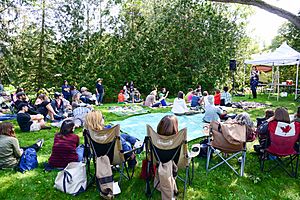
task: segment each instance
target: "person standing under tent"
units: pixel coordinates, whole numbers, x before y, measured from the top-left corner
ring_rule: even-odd
[[[255,67],[257,66],[253,66],[252,68],[250,80],[250,87],[252,92],[253,98],[257,98],[257,93],[256,89],[258,85],[259,81],[259,77],[257,68]]]
[[[97,80],[96,87],[96,94],[98,105],[103,105],[102,102],[103,102],[104,90],[104,86],[102,84],[103,79],[102,78],[98,78]]]

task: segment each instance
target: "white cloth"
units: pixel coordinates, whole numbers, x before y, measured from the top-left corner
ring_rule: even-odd
[[[41,130],[41,126],[40,123],[34,121],[31,125],[30,128],[30,132],[33,132]]]
[[[203,118],[204,121],[207,122],[216,121],[220,121],[219,113],[220,115],[222,112],[222,110],[220,108],[210,104],[205,107],[205,114]]]
[[[171,111],[176,114],[184,114],[184,113],[189,111],[189,109],[187,107],[186,103],[184,99],[175,98],[173,103],[173,107]]]

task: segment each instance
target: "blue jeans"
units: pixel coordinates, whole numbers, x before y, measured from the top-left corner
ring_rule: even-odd
[[[83,161],[84,151],[84,145],[80,145],[76,148],[76,152],[78,155],[78,160],[79,162]]]
[[[98,93],[96,97],[98,102],[98,103],[102,103],[103,99],[103,95],[104,97],[103,93]]]
[[[121,134],[121,142],[123,151],[128,151],[132,150],[132,146],[136,143],[136,138],[127,134]]]

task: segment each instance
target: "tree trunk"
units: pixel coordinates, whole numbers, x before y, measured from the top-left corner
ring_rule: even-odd
[[[235,3],[247,5],[250,5],[258,7],[269,12],[277,15],[288,20],[293,24],[300,30],[300,16],[298,16],[288,11],[283,9],[269,4],[261,0],[210,0],[208,1],[227,3]]]
[[[38,68],[36,70],[36,83],[38,83],[38,88],[39,90],[42,86],[42,70],[43,66],[44,52],[44,40],[45,34],[44,36],[45,22],[45,0],[43,0],[42,3],[42,19],[41,32],[39,48],[39,61]]]

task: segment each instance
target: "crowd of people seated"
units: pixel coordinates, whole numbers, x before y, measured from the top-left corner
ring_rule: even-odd
[[[46,125],[45,120],[56,121],[61,121],[60,130],[55,135],[51,154],[48,160],[47,168],[65,168],[71,162],[78,162],[83,161],[83,156],[84,148],[80,143],[80,137],[73,132],[77,126],[74,119],[80,119],[80,124],[93,136],[98,136],[102,130],[110,129],[111,125],[106,125],[101,111],[97,110],[93,110],[93,106],[89,103],[101,103],[104,93],[104,89],[100,87],[103,79],[97,79],[97,97],[90,93],[87,88],[82,87],[80,92],[74,87],[68,85],[67,80],[62,87],[62,93],[56,91],[52,100],[45,94],[39,94],[33,105],[23,89],[18,89],[12,98],[13,104],[17,110],[16,118],[19,126],[22,132],[32,132],[51,128]],[[165,136],[169,136],[178,134],[178,124],[177,115],[194,114],[199,112],[189,108],[187,104],[190,103],[191,108],[204,108],[205,112],[204,116],[202,120],[206,123],[231,118],[238,123],[246,126],[246,133],[247,141],[253,141],[258,136],[259,145],[254,146],[255,151],[261,154],[261,150],[269,145],[268,142],[270,131],[274,131],[274,122],[281,122],[289,124],[293,121],[300,124],[300,106],[293,120],[291,120],[287,110],[283,108],[276,108],[276,110],[266,110],[264,118],[257,119],[257,129],[255,126],[248,113],[241,113],[237,115],[229,115],[220,106],[228,107],[232,105],[232,99],[227,87],[224,87],[222,94],[217,88],[215,95],[211,95],[206,91],[202,91],[201,85],[194,90],[190,89],[186,97],[182,91],[179,91],[177,96],[174,100],[172,109],[171,110],[175,115],[167,115],[162,118],[158,124],[157,129],[157,134]],[[17,167],[21,156],[27,147],[20,147],[12,124],[8,122],[2,122],[0,125],[0,169]],[[169,93],[166,88],[162,88],[158,94],[156,87],[146,98],[144,104],[146,106],[153,107],[168,106],[166,99]],[[134,86],[132,80],[130,84],[126,82],[123,88],[118,95],[118,103],[131,102],[137,102],[141,99],[140,94]],[[120,136],[123,151],[131,151],[138,139],[123,132]],[[135,153],[132,152],[125,155],[130,167],[134,167],[137,163]],[[43,146],[43,139],[30,146],[37,151]],[[300,127],[295,131],[299,134]]]

